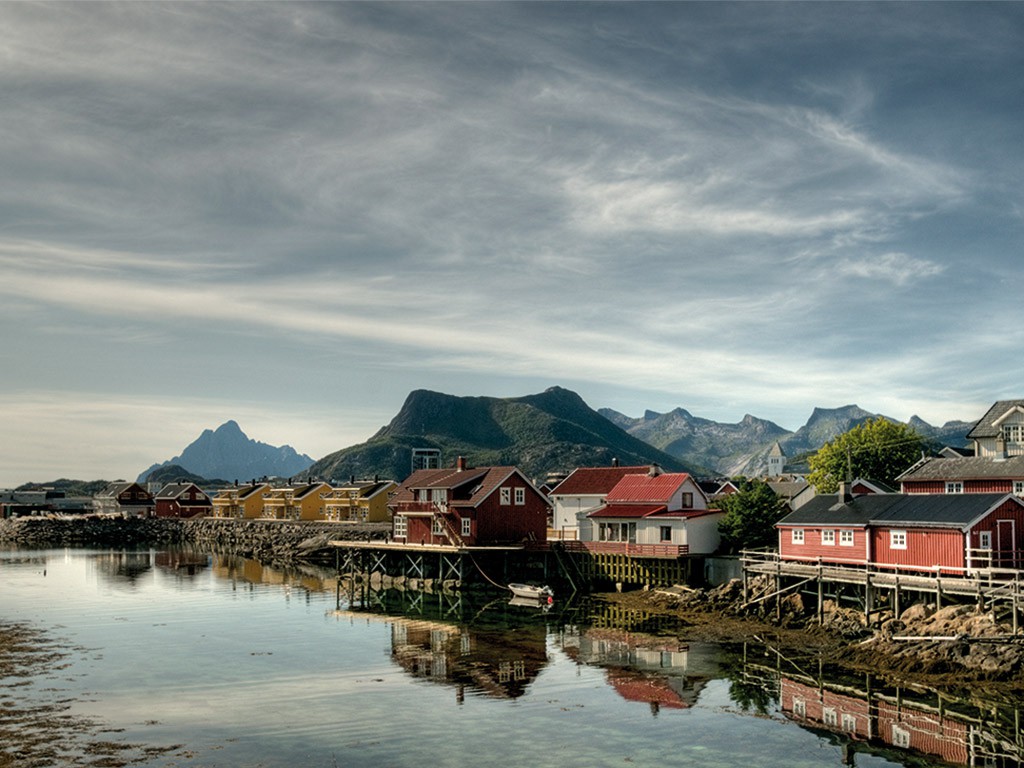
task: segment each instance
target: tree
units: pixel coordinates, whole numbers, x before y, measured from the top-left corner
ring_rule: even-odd
[[[723,549],[733,552],[746,548],[774,545],[777,539],[775,524],[785,514],[789,511],[785,501],[777,496],[767,483],[755,480],[743,483],[737,493],[725,496],[715,501],[715,506],[726,513],[719,525]]]
[[[807,480],[815,486],[818,493],[835,493],[841,480],[852,480],[860,477],[890,484],[921,457],[924,447],[924,439],[912,428],[907,425],[891,421],[880,416],[854,427],[823,446],[809,460],[810,473]]]

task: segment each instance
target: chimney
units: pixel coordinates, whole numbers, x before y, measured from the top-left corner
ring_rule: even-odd
[[[460,472],[466,470],[466,459],[462,456],[458,456],[456,464],[456,470]]]
[[[650,465],[648,473],[648,477],[655,477],[661,475],[663,472],[661,467],[656,462]]]
[[[853,499],[851,492],[851,488],[849,483],[845,481],[841,481],[838,486],[837,493],[837,500],[841,503],[850,503]]]
[[[612,460],[612,467],[616,469],[619,465],[619,461],[617,457],[613,457]]]

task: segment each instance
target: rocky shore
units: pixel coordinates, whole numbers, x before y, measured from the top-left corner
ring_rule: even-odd
[[[311,521],[233,520],[210,518],[183,519],[167,518],[129,518],[90,515],[70,517],[25,517],[0,520],[0,543],[29,548],[76,546],[107,547],[159,546],[188,544],[213,548],[220,552],[253,558],[269,563],[292,563],[300,559],[325,559],[325,548],[328,540],[383,540],[390,529],[386,524],[359,524]]]
[[[892,675],[903,680],[935,685],[961,686],[970,683],[987,683],[1024,691],[1024,633],[1013,634],[1010,622],[974,605],[949,605],[940,609],[928,604],[914,604],[895,617],[891,612],[879,612],[868,622],[861,611],[843,607],[828,599],[823,603],[820,623],[816,610],[810,610],[798,593],[784,598],[777,617],[774,600],[751,604],[749,600],[773,591],[771,579],[751,580],[747,604],[743,601],[741,584],[737,579],[712,589],[694,589],[684,586],[605,596],[608,600],[651,613],[673,615],[687,625],[690,637],[721,641],[762,640],[767,637],[780,646],[819,653],[827,662],[852,669]]]

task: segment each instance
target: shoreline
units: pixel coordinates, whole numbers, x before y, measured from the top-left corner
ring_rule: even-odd
[[[937,611],[923,603],[912,606],[898,616],[882,613],[868,626],[859,612],[825,601],[822,624],[806,609],[798,593],[784,598],[779,620],[763,605],[742,607],[739,583],[735,580],[712,589],[696,589],[684,586],[600,595],[601,599],[653,614],[669,615],[683,622],[694,638],[726,643],[771,636],[786,647],[829,656],[829,660],[856,672],[867,671],[940,687],[960,687],[981,682],[1014,691],[1024,690],[1024,633],[1013,636],[1011,628],[969,605],[951,605]],[[256,560],[269,565],[290,566],[302,562],[324,563],[323,549],[329,539],[384,540],[388,525],[310,521],[93,517],[0,519],[0,544],[22,547],[101,546],[106,547],[190,544]]]
[[[984,688],[998,694],[1018,695],[1024,691],[1024,634],[1008,642],[996,642],[1007,635],[1008,628],[972,606],[956,605],[937,610],[921,603],[910,606],[903,614],[869,626],[854,611],[829,604],[821,625],[797,600],[789,599],[780,622],[772,621],[763,611],[742,609],[736,593],[738,584],[731,582],[710,590],[677,587],[620,593],[604,593],[596,597],[625,609],[674,618],[681,622],[680,637],[691,640],[724,643],[754,642],[765,645],[768,638],[779,650],[812,654],[826,664],[853,673],[869,673],[901,684],[955,690]],[[898,639],[905,635],[956,639],[929,639],[915,642]]]

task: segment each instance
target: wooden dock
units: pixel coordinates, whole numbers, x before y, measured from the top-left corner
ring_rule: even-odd
[[[749,602],[749,579],[755,576],[770,576],[775,582],[775,591],[767,598],[776,598],[777,606],[780,596],[791,591],[817,591],[819,619],[822,605],[829,587],[852,586],[863,596],[864,611],[868,618],[878,609],[882,595],[890,601],[888,605],[898,617],[906,602],[907,595],[928,596],[939,609],[946,600],[970,598],[980,606],[1009,608],[1011,614],[1014,634],[1018,629],[1018,615],[1024,602],[1024,572],[1014,569],[987,568],[960,575],[946,575],[937,566],[932,573],[927,571],[782,560],[776,552],[768,550],[747,550],[742,553],[743,579],[743,600]]]

